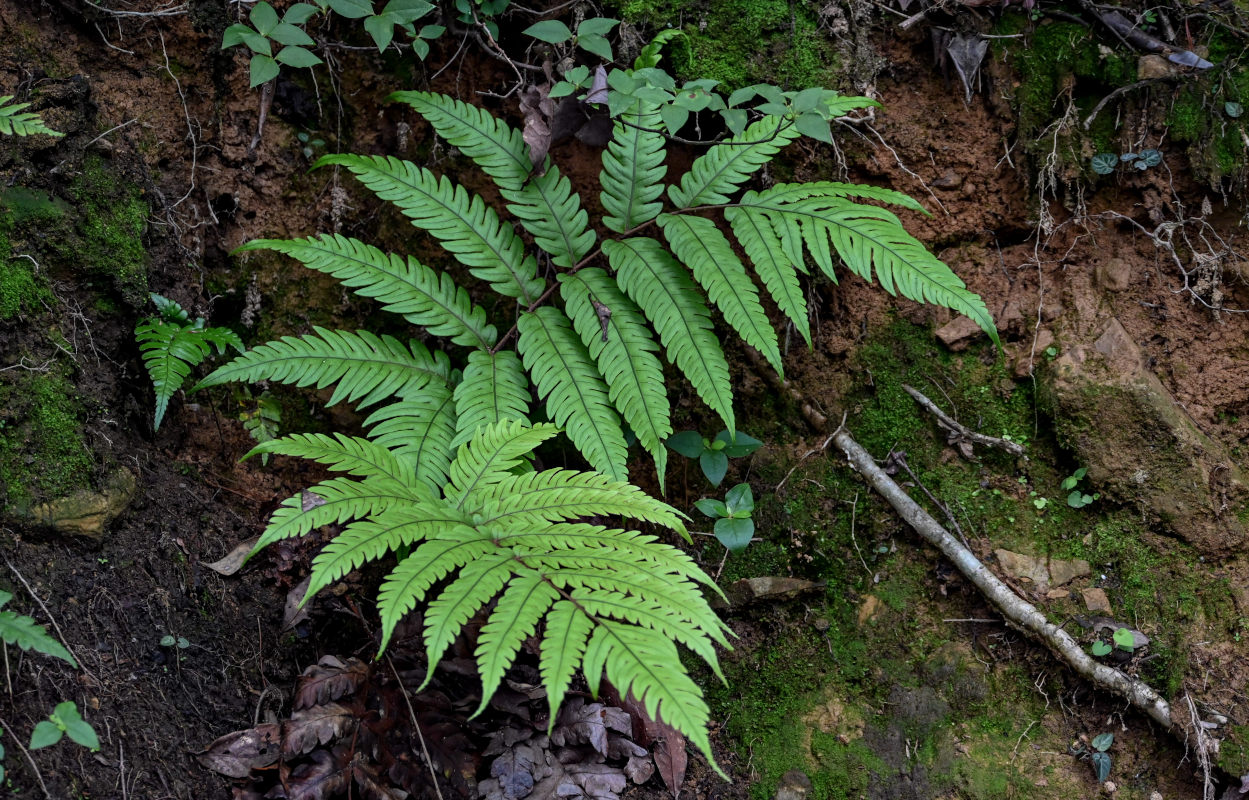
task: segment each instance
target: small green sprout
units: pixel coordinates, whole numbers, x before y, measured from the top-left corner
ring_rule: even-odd
[[[731,552],[739,552],[748,546],[754,535],[755,526],[751,516],[754,509],[753,494],[748,483],[740,483],[728,491],[724,501],[710,498],[700,500],[695,503],[698,510],[710,517],[716,518],[713,530],[715,537]]]
[[[713,486],[718,486],[724,478],[727,472],[729,458],[743,457],[752,453],[761,446],[762,442],[738,430],[735,437],[725,430],[717,434],[711,441],[695,431],[686,431],[675,434],[666,440],[666,445],[679,454],[692,459],[697,458],[703,473]]]
[[[93,728],[81,716],[74,702],[65,701],[58,704],[45,720],[40,721],[33,730],[29,747],[33,750],[57,744],[66,734],[73,741],[95,752],[100,749],[99,739]]]

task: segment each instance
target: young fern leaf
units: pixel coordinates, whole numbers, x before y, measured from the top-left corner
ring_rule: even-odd
[[[498,688],[506,671],[514,661],[525,639],[535,634],[538,624],[554,602],[560,599],[559,591],[539,572],[534,571],[523,574],[511,581],[480,633],[475,653],[483,687],[483,699],[473,715],[480,714],[487,706],[490,698]]]
[[[639,99],[622,113],[614,124],[612,138],[602,156],[603,169],[600,176],[602,205],[606,213],[602,220],[604,225],[615,232],[622,233],[654,218],[662,210],[662,180],[665,174],[665,139],[662,133],[663,123],[656,105]]]
[[[617,415],[610,403],[608,389],[566,316],[553,307],[543,306],[532,312],[522,313],[517,324],[519,334],[518,349],[540,395],[545,398],[548,415],[556,424],[565,428],[568,436],[594,469],[618,481],[627,481],[627,448]]]
[[[11,611],[0,611],[0,639],[6,644],[14,644],[24,651],[33,650],[40,653],[62,659],[76,669],[78,664],[68,650],[55,638],[50,635],[45,627],[40,625],[31,617]],[[0,608],[5,605],[13,598],[11,593],[0,590]]]
[[[655,240],[645,237],[634,237],[619,241],[604,241],[603,247],[622,290],[646,315],[661,339],[669,360],[678,367],[706,404],[721,417],[730,433],[735,430],[728,365],[710,319],[710,313],[685,269]]]
[[[931,215],[923,205],[907,194],[891,189],[865,184],[852,184],[841,182],[822,181],[806,183],[786,183],[776,184],[768,189],[768,196],[774,202],[790,202],[811,197],[840,198],[858,198],[878,201],[906,208],[930,217]]]
[[[436,492],[445,484],[453,454],[452,443],[456,433],[456,408],[451,390],[431,384],[419,395],[412,399],[389,404],[376,410],[364,422],[371,440],[395,453],[414,465],[415,476],[422,484]]]
[[[518,217],[540,247],[552,256],[553,264],[570,268],[591,250],[596,240],[594,232],[588,229],[588,217],[567,179],[560,176],[558,168],[550,167],[538,175],[528,157],[528,149],[519,132],[482,110],[446,96],[422,92],[399,92],[391,95],[390,99],[404,102],[411,106],[435,128],[436,132],[471,158],[495,181],[510,211]]]
[[[338,434],[296,433],[260,444],[242,458],[246,459],[254,455],[268,453],[294,456],[318,461],[334,471],[338,471],[361,477],[380,476],[391,479],[411,488],[416,478],[412,463],[405,457],[397,455],[382,445],[370,440]]]
[[[0,133],[19,136],[27,136],[35,134],[44,134],[60,138],[64,133],[49,129],[37,113],[22,111],[30,105],[30,102],[18,103],[12,103],[13,95],[0,96]]]
[[[489,350],[497,340],[497,331],[487,320],[484,310],[472,304],[466,291],[444,273],[439,273],[410,257],[405,259],[335,233],[294,240],[254,240],[238,248],[235,252],[265,249],[283,253],[294,258],[307,267],[335,277],[360,296],[374,298],[380,301],[384,310],[399,314],[413,324],[425,327],[431,335],[449,337],[453,343]]]
[[[665,388],[662,365],[655,353],[659,350],[637,306],[621,292],[616,282],[599,268],[585,268],[573,274],[560,275],[561,293],[575,328],[606,381],[610,400],[634,432],[641,444],[654,458],[660,485],[664,482],[667,454],[664,442],[672,433],[670,406]]]
[[[462,186],[454,185],[444,176],[440,179],[428,170],[392,157],[339,154],[323,156],[316,165],[336,164],[345,166],[380,198],[394,204],[418,227],[430,233],[475,276],[490,283],[491,287],[503,295],[519,299],[526,306],[532,304],[542,293],[545,283],[537,274],[537,264],[533,257],[525,253],[523,243],[509,226],[503,225],[494,209],[486,205],[479,195],[468,193]]]
[[[385,477],[372,476],[361,481],[340,477],[326,480],[284,501],[271,515],[269,523],[249,555],[248,559],[273,542],[304,535],[321,526],[374,516],[393,508],[401,508],[433,498],[428,490],[411,487]],[[307,504],[304,497],[309,494],[318,499],[320,504]]]
[[[561,705],[577,669],[582,660],[589,637],[595,627],[594,620],[582,611],[570,600],[558,600],[547,614],[545,634],[541,642],[539,668],[544,685],[547,690],[550,710],[548,733],[553,729]]]
[[[531,570],[521,567],[506,551],[496,551],[475,559],[465,565],[456,577],[427,606],[424,613],[427,662],[430,666],[437,664],[445,651],[471,617],[488,604],[508,583],[516,574],[532,574]],[[433,672],[432,668],[427,671],[425,680],[420,688],[427,687]],[[477,655],[480,661],[484,655],[480,640]],[[488,699],[490,695],[483,691],[483,699]],[[479,530],[478,534],[484,537],[489,535]]]
[[[656,536],[620,529],[610,529],[604,526],[578,522],[546,524],[536,529],[511,530],[498,536],[498,545],[511,548],[519,554],[539,554],[550,551],[563,550],[592,552],[596,548],[618,551],[626,556],[639,562],[645,562],[657,571],[701,583],[719,593],[718,588],[687,554],[666,544],[660,544]]]
[[[715,304],[731,327],[751,346],[760,352],[782,377],[783,369],[777,337],[759,300],[757,290],[729,242],[712,221],[705,218],[683,215],[661,214],[658,222],[674,254],[691,269],[696,280],[707,292],[709,299]]]
[[[995,343],[1001,344],[992,319],[980,296],[971,292],[955,273],[905,230],[896,216],[885,209],[854,203],[837,196],[817,195],[791,200],[785,198],[793,191],[781,184],[780,191],[747,192],[737,204],[740,208],[756,210],[771,222],[788,254],[804,248],[822,271],[836,281],[836,265],[832,254],[834,250],[847,267],[864,279],[871,281],[873,268],[882,287],[892,295],[900,294],[912,300],[944,306],[964,315],[976,322]]]
[[[415,339],[406,347],[392,336],[379,337],[367,331],[351,332],[331,330],[314,326],[315,335],[289,336],[254,348],[216,370],[196,385],[195,390],[231,381],[274,381],[302,386],[314,385],[319,388],[337,384],[327,406],[346,400],[363,408],[393,395],[406,399],[416,395],[431,384],[446,385],[451,375],[450,359],[442,352],[431,353]]]
[[[149,318],[140,322],[135,330],[136,341],[155,390],[156,400],[153,429],[158,430],[165,414],[170,400],[183,384],[193,366],[200,364],[215,349],[222,355],[231,347],[240,353],[244,352],[243,341],[229,329],[205,327],[203,318],[190,325],[188,315],[177,303],[157,295],[152,295],[161,314],[161,318]]]
[[[505,420],[477,431],[471,440],[460,447],[449,472],[450,483],[445,492],[446,500],[459,508],[463,506],[467,497],[481,487],[498,482],[524,463],[524,458],[542,443],[559,433],[557,426],[546,424],[530,425],[522,420]]]
[[[477,430],[506,419],[523,420],[528,418],[530,397],[529,383],[520,360],[514,352],[505,350],[493,354],[481,351],[470,353],[461,383],[456,386],[455,395],[457,418],[457,433],[451,444],[455,448],[471,439]]]
[[[768,116],[748,126],[742,133],[714,146],[694,161],[689,172],[683,176],[679,186],[669,186],[669,198],[681,209],[702,205],[724,204],[730,202],[730,195],[756,171],[771,160],[781,149],[800,136],[795,124],[778,116]]]
[[[730,207],[725,210],[725,217],[738,241],[778,307],[790,320],[810,348],[811,340],[807,306],[798,278],[798,270],[807,271],[801,262],[793,262],[767,218],[753,209]]]

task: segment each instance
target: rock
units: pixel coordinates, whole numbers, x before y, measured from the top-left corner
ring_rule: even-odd
[[[35,507],[29,512],[32,521],[63,533],[83,536],[97,540],[101,539],[108,525],[122,513],[132,500],[136,492],[137,482],[134,474],[124,467],[120,467],[108,475],[100,491],[80,490],[68,496]]]
[[[1081,588],[1081,592],[1088,611],[1103,613],[1110,616],[1113,612],[1109,600],[1104,590],[1100,588]]]
[[[1089,575],[1091,571],[1089,563],[1083,560],[1074,560],[1044,559],[1000,549],[994,551],[1003,570],[1013,578],[1028,580],[1038,585],[1038,590],[1044,593],[1051,587],[1061,586],[1078,577]]]
[[[953,351],[960,351],[966,349],[982,332],[979,326],[972,320],[963,316],[958,316],[952,321],[936,331],[937,338]]]
[[[1146,80],[1163,78],[1173,76],[1178,70],[1163,56],[1155,54],[1141,55],[1138,60],[1138,80]]]
[[[790,598],[802,592],[823,588],[825,583],[785,577],[757,577],[738,580],[723,588],[728,600],[727,606],[718,595],[709,601],[713,607],[723,608],[728,606],[739,607],[758,600],[777,600]]]
[[[962,175],[953,169],[947,169],[942,175],[933,181],[931,185],[936,188],[946,190],[953,190],[959,188],[962,184],[964,179]]]
[[[804,800],[810,793],[813,787],[812,783],[808,776],[800,770],[791,770],[782,776],[773,800]]]
[[[1114,501],[1139,508],[1147,520],[1169,530],[1207,556],[1222,556],[1245,548],[1249,533],[1240,519],[1249,507],[1249,479],[1223,446],[1206,436],[1174,401],[1159,379],[1147,369],[1141,352],[1117,319],[1111,321],[1091,343],[1067,347],[1043,373],[1042,395],[1053,411],[1058,439],[1071,445],[1080,463],[1086,466],[1089,486]]]
[[[1056,587],[1061,586],[1078,577],[1083,577],[1091,574],[1090,564],[1086,560],[1076,559],[1068,560],[1050,559],[1048,565],[1050,576],[1050,585]]]
[[[859,610],[857,619],[860,627],[870,621],[874,620],[879,610],[880,604],[880,600],[876,596],[868,594],[864,599]]]
[[[1113,257],[1097,265],[1094,275],[1097,285],[1105,290],[1119,292],[1127,289],[1130,285],[1132,274],[1131,264],[1125,259],[1117,257]]]
[[[1046,357],[1045,350],[1054,344],[1055,338],[1052,332],[1046,328],[1040,328],[1036,333],[1034,344],[1031,336],[1027,336],[1025,341],[1021,343],[1020,352],[1014,363],[1014,373],[1017,378],[1023,378],[1033,373]]]

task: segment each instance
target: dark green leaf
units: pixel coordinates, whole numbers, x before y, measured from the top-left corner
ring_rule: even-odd
[[[394,31],[394,21],[386,15],[368,16],[364,21],[365,30],[369,33],[380,52],[384,50],[392,42]]]
[[[286,64],[292,67],[301,68],[312,67],[323,63],[322,60],[310,51],[304,48],[295,46],[289,46],[283,48],[278,54],[276,60]]]
[[[593,35],[604,36],[609,33],[619,24],[619,20],[595,17],[583,20],[579,25],[577,29],[577,36]]]
[[[1090,651],[1094,656],[1102,657],[1110,653],[1113,648],[1105,642],[1101,641],[1097,641],[1092,644]]]
[[[35,727],[32,733],[29,748],[33,750],[53,745],[60,741],[65,732],[61,728],[48,720],[41,720]]]
[[[318,10],[315,5],[300,2],[293,5],[287,10],[283,16],[282,21],[294,25],[301,25],[307,22]]]
[[[740,431],[736,431],[736,439],[726,430],[716,434],[715,440],[724,444],[724,451],[727,456],[735,458],[748,455],[756,451],[763,443],[759,440]]]
[[[555,44],[567,41],[573,37],[573,33],[564,22],[556,20],[545,20],[534,24],[524,30],[523,34],[545,42]]]
[[[276,77],[279,73],[280,69],[276,61],[269,56],[257,54],[252,57],[250,64],[250,87],[254,88]]]
[[[697,458],[702,455],[705,449],[703,436],[694,431],[685,431],[674,434],[666,440],[666,445],[679,454],[688,458]]]
[[[54,713],[61,723],[71,740],[93,751],[100,750],[99,740],[94,730],[81,716],[75,704],[69,700],[57,705]]]
[[[1101,752],[1105,752],[1112,746],[1114,739],[1113,733],[1107,732],[1094,737],[1091,742],[1091,746],[1096,750]]]
[[[343,16],[353,19],[357,19],[372,15],[373,13],[372,3],[368,0],[329,0],[330,7],[336,12]]]
[[[722,112],[722,116],[725,120],[725,124],[734,135],[738,135],[746,128],[748,120],[746,111],[741,109],[730,109]]]
[[[592,34],[587,35],[579,35],[576,40],[577,46],[609,62],[613,60],[613,53],[609,42],[605,37]]]
[[[446,31],[446,27],[441,25],[426,25],[419,31],[418,36],[423,39],[435,39],[443,35]]]
[[[421,61],[425,60],[430,52],[430,45],[424,40],[426,39],[418,38],[413,40],[412,44],[414,52]]]
[[[718,486],[725,476],[728,466],[728,457],[722,452],[709,450],[705,450],[699,459],[701,469],[706,477],[714,486]]]
[[[1244,108],[1241,103],[1233,101],[1229,101],[1225,103],[1225,113],[1232,118],[1238,118],[1242,116],[1244,112]]]
[[[724,502],[717,499],[708,498],[699,500],[695,502],[695,507],[704,514],[710,517],[717,518],[728,517],[730,513],[728,508]]]
[[[261,35],[269,35],[280,22],[278,14],[269,3],[261,0],[251,10],[249,17],[252,24]]]
[[[300,28],[288,23],[282,22],[277,25],[270,34],[271,38],[278,43],[284,45],[315,46],[315,41]]]
[[[224,49],[241,44],[245,44],[248,36],[257,36],[259,35],[248,26],[240,23],[236,23],[227,27],[223,34],[222,49]]]
[[[390,0],[381,13],[392,15],[403,23],[413,22],[433,10],[433,6],[424,0]]]
[[[1161,163],[1162,159],[1161,152],[1153,148],[1149,148],[1141,151],[1139,154],[1140,163],[1145,165],[1141,169],[1155,166]]]
[[[671,105],[666,105],[659,108],[661,117],[667,129],[672,136],[676,136],[687,121],[689,116],[688,110]]]
[[[754,504],[752,491],[749,483],[740,483],[728,491],[725,499],[725,503],[731,515],[744,517],[754,510]]]
[[[1109,779],[1111,768],[1111,759],[1105,752],[1096,752],[1091,755],[1091,760],[1096,773],[1098,782],[1103,783]]]
[[[714,526],[713,531],[717,539],[731,552],[738,552],[746,548],[753,537],[755,526],[752,519],[744,519],[726,518],[717,520]]]
[[[1113,174],[1118,164],[1118,159],[1113,153],[1101,153],[1094,156],[1091,161],[1091,166],[1094,172],[1101,175]]]
[[[830,124],[822,115],[814,111],[810,111],[801,114],[796,118],[795,123],[797,130],[805,136],[827,143],[831,144],[833,140],[831,135]]]

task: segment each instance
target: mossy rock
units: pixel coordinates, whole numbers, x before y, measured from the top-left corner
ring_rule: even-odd
[[[5,373],[0,382],[0,506],[18,514],[38,503],[69,495],[81,489],[90,489],[95,461],[82,435],[82,409],[74,389],[66,378],[54,368],[48,372],[16,370]]]

